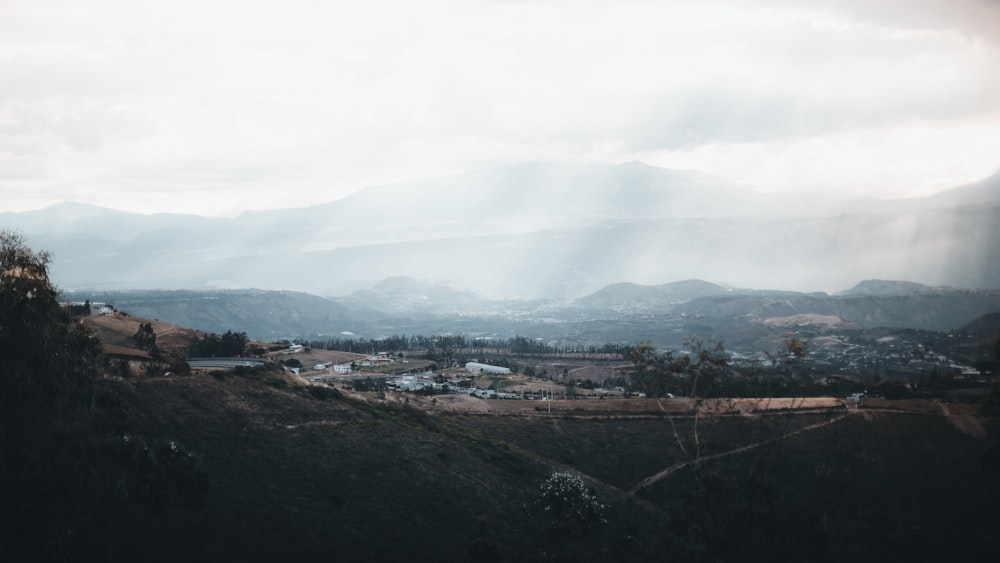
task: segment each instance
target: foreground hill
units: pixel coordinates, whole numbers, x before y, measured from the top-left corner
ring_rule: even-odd
[[[510,448],[484,438],[476,439],[452,426],[413,412],[404,413],[331,398],[323,400],[299,387],[289,388],[242,377],[226,377],[222,382],[208,377],[128,383],[117,390],[136,427],[148,433],[168,433],[199,454],[213,482],[202,511],[185,513],[179,509],[163,519],[137,523],[131,537],[143,537],[143,545],[128,546],[153,559],[272,561],[276,559],[327,560],[334,552],[341,560],[464,560],[479,538],[517,538],[524,529],[507,515],[519,513],[530,495],[529,489],[547,476],[545,464],[513,453]]]
[[[310,393],[308,388],[276,384],[265,377],[232,375],[129,381],[112,388],[133,428],[147,434],[170,436],[198,455],[212,483],[201,510],[190,512],[175,504],[160,515],[123,523],[118,548],[121,556],[157,560],[328,560],[332,552],[341,560],[478,561],[608,560],[633,561],[732,561],[768,558],[837,561],[973,557],[996,551],[1000,492],[995,478],[995,453],[984,455],[984,442],[962,432],[942,414],[910,414],[873,410],[780,439],[786,433],[828,421],[837,413],[711,418],[700,426],[706,459],[635,491],[643,480],[684,459],[666,420],[654,418],[532,417],[430,414],[389,403],[375,404]],[[549,521],[535,512],[540,486],[553,470],[582,473],[605,508],[605,523],[591,533],[550,535]],[[750,444],[758,446],[708,462],[710,456]],[[686,434],[691,420],[676,420]]]

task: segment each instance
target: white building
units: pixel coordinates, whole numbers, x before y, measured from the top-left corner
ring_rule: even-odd
[[[473,362],[468,362],[466,366],[467,372],[477,373],[502,374],[500,375],[510,374],[511,370],[505,367],[495,366]]]

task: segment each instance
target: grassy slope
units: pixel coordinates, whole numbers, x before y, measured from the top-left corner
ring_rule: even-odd
[[[193,336],[200,333],[196,331],[153,320],[136,317],[109,317],[93,315],[86,320],[87,325],[99,336],[102,342],[109,344],[130,347],[134,346],[133,338],[142,323],[147,323],[151,324],[157,337],[157,344],[162,348],[186,348]]]
[[[997,483],[1000,467],[984,466],[984,444],[958,431],[942,417],[922,414],[881,412],[855,415],[826,427],[770,443],[753,450],[687,467],[639,492],[638,497],[669,514],[654,538],[647,538],[647,549],[667,557],[685,560],[808,560],[831,561],[882,560],[940,560],[961,555],[974,557],[997,552],[1000,509]],[[482,428],[531,450],[544,450],[552,457],[621,488],[629,489],[644,477],[684,459],[665,420],[501,420],[476,417]],[[699,429],[705,455],[772,438],[827,417],[827,415],[774,415],[757,419],[727,418],[704,422]],[[690,421],[678,420],[682,437],[690,430]]]
[[[317,400],[298,388],[276,388],[257,381],[231,376],[222,381],[198,377],[140,381],[118,388],[129,409],[129,417],[144,434],[172,437],[200,455],[213,482],[204,510],[157,519],[151,533],[166,561],[176,559],[178,549],[195,549],[198,559],[218,557],[230,560],[329,560],[333,555],[344,560],[445,560],[464,557],[478,538],[492,538],[519,551],[522,507],[548,473],[544,464],[454,426],[415,412],[395,412],[335,399]]]
[[[162,516],[137,518],[126,526],[129,539],[122,540],[122,558],[217,560],[531,560],[551,557],[578,560],[751,560],[765,558],[832,561],[897,559],[901,554],[915,561],[953,554],[972,556],[997,547],[997,485],[983,465],[984,443],[962,434],[940,416],[894,413],[853,416],[837,424],[743,453],[685,469],[629,498],[625,492],[651,474],[683,458],[665,419],[597,419],[430,414],[336,399],[318,400],[301,387],[278,387],[251,377],[191,377],[113,383],[133,427],[145,435],[173,438],[200,455],[213,483],[203,511],[191,512],[175,507]],[[556,468],[582,471],[608,507],[605,532],[561,540],[546,536],[528,510],[542,481]],[[706,420],[699,426],[705,455],[780,435],[828,416],[800,414]],[[687,435],[691,422],[678,420],[680,435]]]

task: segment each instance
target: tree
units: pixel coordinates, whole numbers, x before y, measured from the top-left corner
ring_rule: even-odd
[[[245,332],[235,332],[228,330],[221,337],[215,334],[207,334],[201,339],[194,335],[189,345],[188,352],[188,357],[238,357],[243,355],[248,342],[248,338]]]
[[[100,352],[98,338],[78,323],[71,323],[57,301],[57,292],[48,280],[49,253],[31,251],[19,234],[0,230],[0,363],[4,367],[0,373],[0,412],[3,416],[0,438],[5,446],[11,435],[9,431],[18,421],[15,415],[46,416],[65,406],[55,403],[68,398],[77,398],[92,385],[96,377]]]
[[[222,336],[220,340],[220,346],[219,355],[225,357],[230,357],[241,356],[245,350],[248,338],[245,332],[235,332],[228,330]]]
[[[539,487],[537,500],[529,506],[529,511],[538,521],[537,527],[543,559],[557,561],[605,561],[609,559],[604,539],[607,521],[605,514],[608,506],[600,502],[593,490],[588,488],[581,475],[568,471],[559,471],[551,474]]]
[[[99,339],[82,324],[71,320],[57,300],[57,293],[48,278],[49,254],[31,250],[19,234],[0,230],[0,561],[72,560],[106,560],[115,538],[108,520],[116,511],[112,506],[125,501],[122,492],[131,489],[149,493],[134,497],[142,506],[166,501],[178,493],[197,504],[208,483],[193,457],[175,443],[163,451],[161,446],[153,452],[153,463],[136,464],[133,456],[117,457],[109,444],[128,429],[115,395],[98,384],[102,360]],[[162,477],[150,481],[151,470]]]
[[[159,350],[157,346],[157,337],[151,323],[141,323],[136,333],[133,337],[133,341],[138,349],[150,352],[153,357],[159,357]]]
[[[73,491],[53,485],[74,482],[63,464],[76,457],[63,442],[85,429],[100,354],[98,340],[78,323],[70,323],[67,313],[59,306],[56,291],[48,279],[49,253],[32,251],[19,234],[0,230],[0,397],[0,548],[5,560],[16,560],[25,555],[33,542],[51,545],[55,537],[39,535],[66,526],[65,520],[84,500]]]
[[[672,350],[659,354],[651,344],[644,343],[629,349],[628,354],[633,365],[629,368],[634,386],[644,389],[647,395],[655,398],[660,409],[668,417],[676,443],[684,454],[696,460],[700,455],[700,439],[698,433],[701,399],[699,395],[699,384],[717,379],[729,361],[722,343],[707,344],[696,337],[685,341],[690,353],[675,356]],[[693,418],[691,433],[682,439],[677,429],[672,412],[663,402],[663,397],[672,397],[681,394],[688,397],[688,406]]]
[[[590,533],[607,522],[603,516],[606,507],[587,486],[579,475],[568,471],[553,472],[540,486],[536,508],[551,532],[562,536],[583,535]]]

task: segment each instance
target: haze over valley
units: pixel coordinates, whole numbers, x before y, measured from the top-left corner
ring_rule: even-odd
[[[0,224],[21,230],[32,244],[54,253],[53,278],[63,289],[191,289],[250,288],[302,291],[333,298],[371,287],[388,277],[406,276],[498,299],[578,298],[620,281],[651,285],[696,278],[736,288],[840,292],[866,279],[893,279],[960,288],[1000,288],[1000,176],[924,198],[889,201],[758,193],[701,173],[672,171],[637,163],[615,165],[521,164],[410,184],[373,187],[328,204],[244,213],[232,219],[166,214],[133,214],[71,202],[36,211],[0,214]]]

